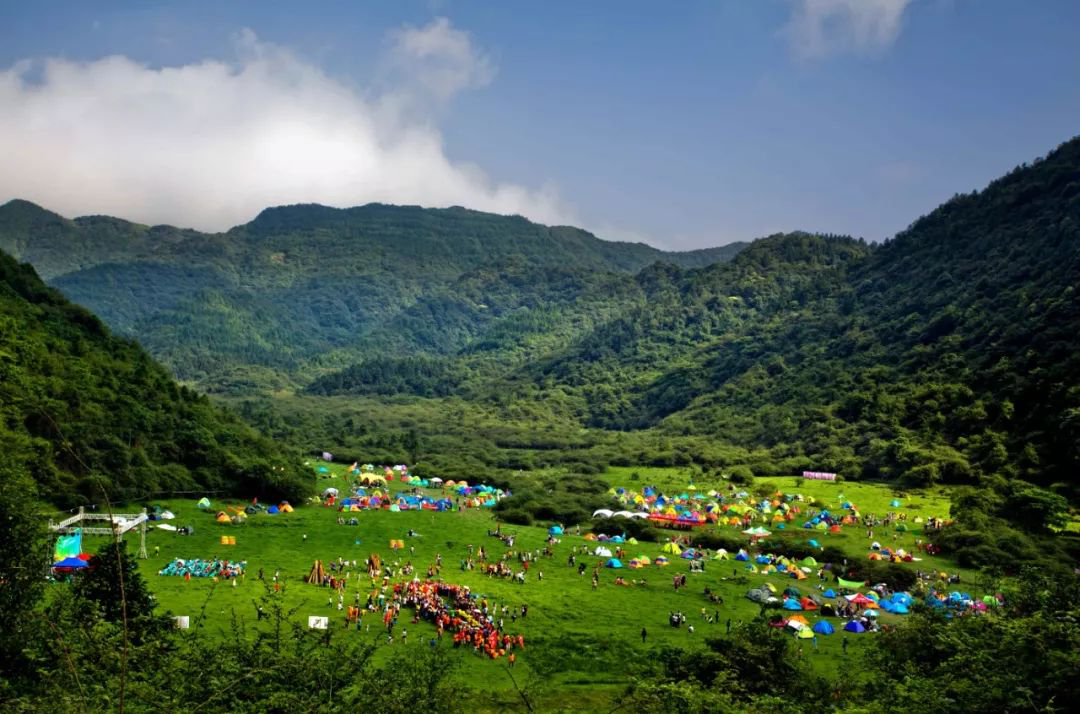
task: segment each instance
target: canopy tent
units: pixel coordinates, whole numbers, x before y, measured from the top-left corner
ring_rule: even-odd
[[[77,528],[69,535],[61,535],[57,540],[54,551],[54,560],[59,561],[78,556],[82,551],[81,547],[82,533],[81,528]]]

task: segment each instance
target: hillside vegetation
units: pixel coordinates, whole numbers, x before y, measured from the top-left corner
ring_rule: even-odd
[[[42,283],[32,268],[0,252],[0,447],[6,463],[16,464],[37,486],[40,497],[64,505],[101,502],[103,497],[133,499],[186,491],[206,491],[294,498],[307,493],[310,479],[300,472],[297,458],[193,391],[179,385],[135,343],[112,336],[100,320]],[[33,487],[4,480],[3,488]]]
[[[137,339],[180,378],[213,392],[249,392],[307,383],[311,375],[397,345],[446,351],[493,331],[521,330],[523,320],[544,325],[545,315],[573,296],[560,293],[564,287],[595,290],[614,275],[632,273],[660,259],[693,268],[731,257],[742,245],[668,254],[646,245],[603,241],[578,228],[541,226],[516,216],[501,216],[458,208],[438,209],[373,204],[347,209],[299,205],[266,209],[249,223],[217,235],[165,226],[150,227],[100,215],[69,220],[22,200],[0,206],[0,249],[34,265],[40,274],[70,298],[92,310],[120,334]],[[500,299],[477,297],[495,280],[501,289]]]

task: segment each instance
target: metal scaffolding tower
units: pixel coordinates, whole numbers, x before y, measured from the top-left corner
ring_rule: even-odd
[[[145,509],[140,514],[113,514],[87,513],[84,508],[80,507],[78,513],[58,523],[49,522],[50,531],[57,534],[69,534],[80,528],[85,535],[110,535],[119,538],[135,528],[139,528],[140,544],[137,556],[142,559],[148,558],[146,547],[146,534],[148,515]],[[109,523],[104,527],[93,526],[87,527],[80,524],[87,521],[105,521]]]

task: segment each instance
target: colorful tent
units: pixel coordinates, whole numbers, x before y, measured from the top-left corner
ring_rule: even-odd
[[[89,567],[88,566],[87,562],[77,557],[69,557],[53,564],[52,568],[69,568],[76,569]]]

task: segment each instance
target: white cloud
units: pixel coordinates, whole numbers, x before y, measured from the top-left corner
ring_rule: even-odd
[[[447,18],[439,18],[423,27],[406,26],[390,34],[392,45],[390,59],[391,65],[417,82],[427,91],[438,98],[445,99],[465,89],[485,86],[494,78],[495,67],[491,59],[474,47],[468,34],[452,27]]]
[[[843,52],[873,53],[882,51],[892,45],[900,33],[904,12],[913,0],[792,0],[794,4],[792,17],[783,30],[789,41],[793,52],[802,58],[816,58]]]
[[[458,204],[481,210],[522,214],[541,222],[569,222],[574,219],[553,190],[492,181],[476,166],[448,160],[440,133],[415,102],[401,101],[402,87],[378,94],[362,93],[326,75],[321,69],[281,47],[261,42],[248,30],[237,36],[237,60],[213,60],[155,69],[118,55],[86,63],[55,59],[18,63],[0,72],[0,202],[20,196],[66,215],[105,213],[149,223],[164,222],[216,231],[248,220],[266,206],[305,201],[346,207],[373,201],[441,206]],[[406,28],[392,35],[391,58],[440,99],[491,80],[494,65],[444,19],[422,28]]]

